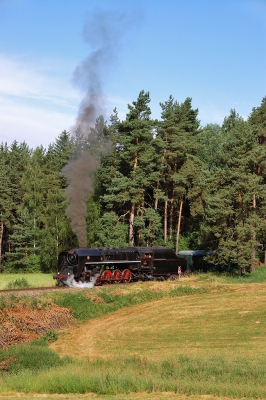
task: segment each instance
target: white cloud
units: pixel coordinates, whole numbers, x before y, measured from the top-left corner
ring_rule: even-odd
[[[46,63],[42,62],[33,62],[24,58],[11,58],[0,54],[0,93],[3,94],[13,96],[18,96],[31,99],[42,100],[57,104],[67,105],[70,100],[78,99],[77,91],[72,88],[70,82],[70,76],[65,77],[64,69],[60,70],[60,64],[51,64],[47,59]]]
[[[42,145],[46,148],[51,143],[53,143],[58,136],[64,129],[69,130],[74,124],[78,111],[79,103],[81,102],[83,95],[73,88],[70,81],[75,65],[57,60],[31,60],[26,57],[11,57],[4,54],[0,54],[0,142],[7,142],[9,146],[15,140],[20,143],[24,141],[32,148]],[[108,120],[115,106],[119,108],[119,117],[123,119],[128,111],[127,104],[131,102],[116,96],[107,96],[103,100],[106,110]]]
[[[0,96],[0,107],[1,111],[0,120],[0,142],[7,142],[9,146],[15,140],[20,143],[24,141],[32,148],[41,145],[47,148],[49,144],[54,142],[56,137],[66,128],[67,131],[74,121],[74,115],[69,114],[58,111],[51,111],[44,108],[25,105],[21,100],[7,99]]]
[[[10,144],[16,139],[19,143],[24,140],[31,147],[35,147],[42,144],[45,148],[60,134],[62,130],[67,129],[73,124],[77,111],[78,104],[80,100],[80,95],[71,87],[70,80],[71,73],[66,77],[66,68],[61,68],[60,62],[43,62],[33,63],[29,60],[12,58],[0,54],[0,142],[6,142]]]

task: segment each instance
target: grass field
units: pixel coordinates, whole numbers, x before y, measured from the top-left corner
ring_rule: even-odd
[[[43,274],[39,273],[33,274],[7,274],[3,273],[1,274],[0,275],[0,290],[4,290],[9,288],[32,287],[51,287],[55,286],[55,282],[53,278],[52,274]]]
[[[118,356],[122,353],[124,357],[144,357],[154,361],[160,361],[179,355],[206,357],[222,356],[231,359],[241,356],[245,357],[266,357],[266,284],[239,285],[230,292],[221,290],[209,293],[166,298],[144,304],[128,307],[104,317],[94,319],[63,335],[51,346],[63,355],[92,359],[96,358],[111,359]],[[87,343],[79,348],[75,343]]]
[[[0,398],[12,400],[20,396],[20,400],[44,398],[48,400],[63,399],[87,399],[91,398],[108,399],[217,399],[266,399],[266,287],[265,270],[261,269],[248,279],[239,279],[210,275],[190,277],[173,282],[158,282],[138,283],[130,285],[112,285],[72,294],[63,299],[61,294],[51,294],[53,300],[72,303],[79,318],[77,325],[60,332],[58,340],[50,344],[50,348],[62,357],[68,355],[69,363],[38,372],[25,369],[15,375],[3,376],[0,380]],[[90,315],[85,315],[84,304],[91,308]],[[138,299],[147,297],[150,292],[150,299],[138,303]],[[129,295],[133,303],[128,305]],[[92,315],[101,315],[94,319]]]

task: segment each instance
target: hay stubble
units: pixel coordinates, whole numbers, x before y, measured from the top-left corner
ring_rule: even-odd
[[[250,285],[238,285],[238,287],[226,288],[209,293],[167,298],[125,308],[103,317],[97,318],[64,332],[58,341],[50,346],[61,355],[69,355],[75,357],[88,359],[99,358],[127,357],[135,355],[157,361],[171,358],[181,354],[203,356],[224,356],[233,358],[241,356],[256,357],[266,357],[266,283],[259,283]]]

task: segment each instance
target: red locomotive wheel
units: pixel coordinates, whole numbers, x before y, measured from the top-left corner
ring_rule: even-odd
[[[105,270],[102,276],[103,280],[107,282],[108,283],[110,283],[112,278],[112,272],[110,270],[106,270],[106,272]]]
[[[120,270],[116,269],[113,273],[112,277],[114,285],[115,284],[119,284],[121,282],[122,276],[122,272]]]
[[[98,276],[94,284],[96,286],[100,286],[102,284],[101,280],[101,276],[102,275]]]
[[[128,283],[130,282],[132,278],[132,274],[130,270],[129,269],[125,269],[122,274],[122,280],[124,283]]]

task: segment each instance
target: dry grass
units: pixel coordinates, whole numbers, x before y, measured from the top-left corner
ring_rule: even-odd
[[[224,369],[233,366],[237,370],[239,359],[247,359],[250,367],[260,365],[260,359],[265,366],[266,356],[266,282],[250,284],[231,284],[219,278],[211,277],[200,279],[193,277],[188,277],[176,282],[141,282],[131,285],[110,285],[106,290],[122,296],[131,292],[139,293],[143,290],[170,292],[173,288],[185,285],[196,288],[207,288],[206,293],[186,295],[179,297],[165,297],[159,300],[124,308],[103,317],[93,319],[61,333],[58,341],[49,345],[62,356],[69,355],[78,359],[93,361],[100,358],[106,361],[98,372],[104,374],[109,360],[137,358],[142,362],[162,363],[180,356],[188,356],[192,360],[202,360],[204,366],[212,359],[217,367],[217,362],[225,360]],[[187,395],[174,393],[170,387],[169,392],[146,392],[115,395],[97,395],[92,393],[56,395],[46,394],[0,393],[0,399],[19,400],[41,399],[50,400],[67,399],[71,400],[102,399],[151,399],[206,400],[210,399],[221,400],[229,400],[229,397],[218,396],[229,392],[217,391],[217,396],[207,395]],[[95,303],[102,303],[103,299],[100,295],[102,288],[98,287],[83,293]],[[91,363],[80,361],[72,367],[87,365],[89,369]],[[72,364],[67,371],[74,380],[76,375],[71,375]],[[258,383],[256,374],[254,385]],[[238,399],[244,394],[241,390]],[[219,375],[213,377],[219,379]]]
[[[65,308],[59,307],[53,304],[51,304],[44,309],[32,309],[17,305],[16,307],[0,309],[0,348],[6,348],[12,345],[29,342],[50,330],[57,330],[66,325],[73,324],[74,320],[69,310]],[[0,364],[0,371],[2,369]]]
[[[57,341],[50,346],[61,355],[67,355],[87,359],[100,358],[109,359],[119,356],[125,357],[136,356],[146,357],[150,360],[160,361],[182,354],[189,356],[224,356],[233,358],[237,356],[253,358],[254,357],[266,357],[266,283],[257,283],[259,284],[225,286],[220,290],[215,289],[210,293],[197,295],[168,298],[122,309],[107,316],[95,319],[63,333]]]

